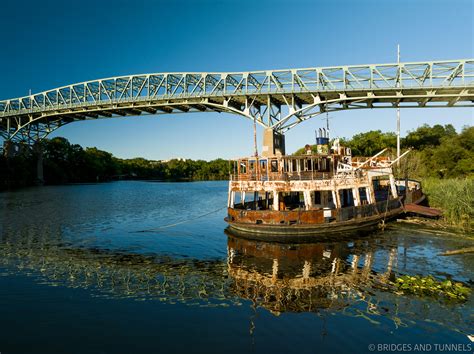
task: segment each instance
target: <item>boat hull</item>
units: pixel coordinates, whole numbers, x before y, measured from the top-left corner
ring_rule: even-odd
[[[239,232],[250,233],[255,235],[282,237],[288,236],[292,237],[297,236],[310,236],[327,235],[341,233],[349,233],[378,228],[380,224],[384,224],[387,221],[394,218],[404,212],[401,206],[386,212],[369,216],[356,218],[344,221],[334,221],[325,223],[309,224],[277,225],[249,223],[236,221],[232,221],[228,218],[225,219],[228,223],[231,230],[235,230]]]

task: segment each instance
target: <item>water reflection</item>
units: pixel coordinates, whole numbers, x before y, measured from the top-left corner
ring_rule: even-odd
[[[315,311],[322,308],[343,308],[353,301],[366,298],[367,288],[378,287],[383,288],[392,275],[392,267],[397,258],[397,248],[391,248],[383,271],[377,272],[373,271],[374,252],[380,245],[373,240],[359,239],[352,241],[325,242],[300,244],[283,244],[249,240],[229,235],[228,241],[229,257],[229,276],[234,279],[233,290],[240,296],[251,300],[276,314],[288,311],[298,312]]]
[[[388,324],[393,328],[418,326],[421,319],[442,325],[466,334],[471,330],[473,313],[472,298],[465,304],[447,304],[431,298],[420,298],[404,295],[398,292],[392,282],[396,276],[407,270],[407,255],[411,246],[416,249],[417,245],[404,238],[400,238],[396,233],[389,233],[357,238],[353,237],[315,243],[289,244],[252,240],[228,234],[228,274],[234,280],[231,288],[238,296],[252,301],[255,306],[264,308],[276,315],[287,312],[311,312],[320,314],[329,313],[363,318],[373,325]]]
[[[327,311],[345,316],[362,317],[374,324],[389,320],[396,327],[414,325],[420,316],[434,322],[453,327],[460,331],[468,331],[472,309],[471,304],[451,306],[436,301],[398,295],[389,281],[398,271],[399,256],[405,263],[407,245],[400,246],[400,238],[395,235],[386,234],[382,237],[373,236],[303,244],[284,244],[250,240],[227,233],[228,259],[203,260],[179,258],[156,254],[137,254],[126,250],[120,251],[101,248],[74,246],[63,242],[60,228],[44,226],[36,228],[24,228],[20,231],[3,229],[0,242],[0,269],[6,274],[20,273],[30,275],[43,284],[54,286],[78,287],[88,289],[95,296],[118,298],[132,298],[138,300],[157,300],[171,304],[179,302],[187,305],[208,306],[235,306],[249,300],[254,308],[262,307],[276,315],[286,312],[306,312],[319,313]]]
[[[171,303],[178,301],[191,304],[219,304],[222,300],[231,301],[235,300],[226,289],[226,263],[221,260],[209,261],[178,259],[165,256],[136,254],[125,251],[113,251],[105,249],[75,247],[62,243],[59,229],[42,228],[41,230],[3,233],[0,244],[0,267],[9,274],[19,272],[33,275],[39,278],[43,284],[55,286],[81,287],[91,289],[96,296],[127,298],[134,298],[139,300],[154,299]]]

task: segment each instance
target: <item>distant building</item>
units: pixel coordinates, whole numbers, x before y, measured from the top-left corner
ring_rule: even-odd
[[[158,161],[162,163],[167,163],[173,160],[182,161],[184,162],[188,160],[184,158],[170,158],[172,159],[162,160]]]

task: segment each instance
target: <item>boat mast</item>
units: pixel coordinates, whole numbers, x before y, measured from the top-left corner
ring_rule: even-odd
[[[327,138],[329,138],[329,118],[327,110],[326,113],[326,124],[327,134]]]
[[[401,166],[399,160],[400,156],[400,106],[399,108],[400,103],[398,103],[397,108],[397,167]],[[400,46],[398,43],[397,48],[397,64],[400,64]],[[397,87],[401,86],[400,85],[401,73],[400,71],[399,74],[397,82]]]
[[[256,122],[256,118],[254,116],[253,125],[254,141],[254,149],[255,157],[258,157],[257,139],[257,137]]]

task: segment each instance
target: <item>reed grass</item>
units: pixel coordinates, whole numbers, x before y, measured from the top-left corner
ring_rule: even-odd
[[[423,189],[428,198],[430,206],[442,209],[444,221],[451,225],[464,228],[469,231],[474,229],[474,177],[462,179],[444,179],[428,178],[423,180]]]

